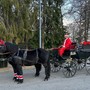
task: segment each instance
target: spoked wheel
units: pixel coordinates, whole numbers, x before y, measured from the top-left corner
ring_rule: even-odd
[[[62,70],[65,77],[68,78],[73,77],[76,73],[77,67],[75,62],[73,61],[69,61],[71,62],[65,62],[63,66],[63,70]]]
[[[60,65],[58,61],[53,61],[55,62],[51,61],[50,64],[52,73],[53,72],[57,72],[61,69]]]
[[[88,73],[89,75],[90,73],[90,56],[86,61],[86,70]]]
[[[81,70],[85,67],[86,63],[86,60],[84,59],[78,59],[77,62],[77,70]]]

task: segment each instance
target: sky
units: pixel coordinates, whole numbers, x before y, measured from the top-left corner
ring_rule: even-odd
[[[63,20],[63,25],[66,26],[69,24],[73,23],[73,20],[69,18],[64,17]]]
[[[69,15],[67,15],[68,10],[70,9],[72,5],[71,4],[70,2],[73,0],[66,0],[68,1],[64,1],[66,2],[62,7],[63,20],[63,22],[64,26],[68,26],[66,25],[73,23],[73,17]],[[66,13],[66,14],[65,15],[65,13]]]

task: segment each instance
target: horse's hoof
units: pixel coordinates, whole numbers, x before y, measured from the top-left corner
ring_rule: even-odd
[[[17,77],[13,77],[13,80],[17,82],[18,80],[18,78]]]
[[[49,77],[45,77],[44,81],[48,81]]]
[[[36,72],[35,77],[39,77],[39,73],[37,73]]]
[[[16,79],[16,77],[13,77],[14,82]]]
[[[18,79],[18,83],[16,84],[20,84],[23,83],[23,79]]]

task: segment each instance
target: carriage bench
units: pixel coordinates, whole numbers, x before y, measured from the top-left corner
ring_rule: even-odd
[[[90,57],[90,49],[79,49],[81,50],[77,51],[77,55],[78,53],[79,58],[86,59],[89,57]]]
[[[90,49],[81,49],[80,51],[88,53],[90,53]]]

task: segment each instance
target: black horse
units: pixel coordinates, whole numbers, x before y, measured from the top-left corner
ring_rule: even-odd
[[[17,81],[19,83],[23,83],[23,73],[22,66],[25,65],[23,66],[28,66],[35,65],[36,71],[35,76],[39,76],[41,68],[41,65],[43,65],[45,69],[45,75],[46,75],[44,80],[48,80],[48,79],[50,76],[50,67],[49,56],[49,52],[44,49],[40,48],[33,50],[28,50],[26,49],[22,50],[18,50],[17,54],[16,52],[15,54],[11,60],[8,62],[12,65],[14,72],[14,76],[13,80]]]

